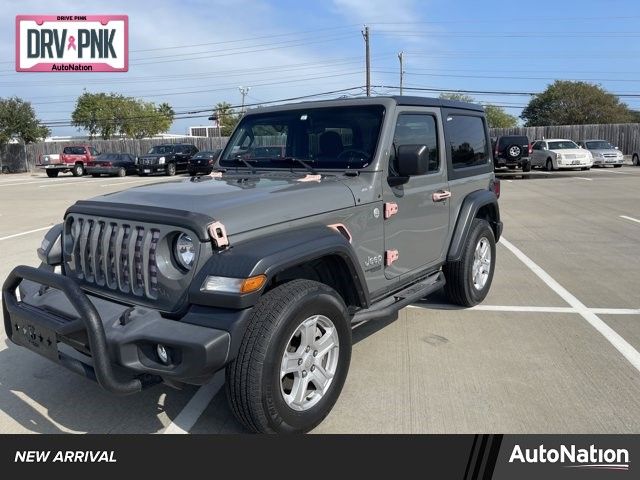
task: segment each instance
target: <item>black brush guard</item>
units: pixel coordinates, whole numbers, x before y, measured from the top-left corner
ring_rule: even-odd
[[[86,295],[75,282],[66,277],[44,269],[18,265],[9,275],[2,288],[5,327],[10,338],[14,328],[13,321],[28,319],[28,323],[52,331],[57,335],[66,336],[84,329],[87,334],[93,365],[88,365],[61,352],[54,353],[55,358],[50,358],[71,370],[96,380],[101,387],[114,394],[126,395],[138,392],[143,388],[143,381],[137,378],[124,380],[118,379],[110,361],[105,331],[98,311]],[[64,294],[80,318],[72,320],[63,318],[36,307],[20,302],[16,295],[16,290],[24,279],[58,290]]]

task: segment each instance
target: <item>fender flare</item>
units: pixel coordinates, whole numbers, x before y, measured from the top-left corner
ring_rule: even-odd
[[[487,205],[492,205],[494,213],[490,222],[497,241],[499,240],[502,230],[502,223],[500,220],[500,215],[497,197],[493,191],[483,189],[472,192],[465,197],[461,206],[451,240],[447,256],[447,261],[457,261],[461,258],[463,246],[465,245],[472,223],[481,208]]]
[[[189,302],[195,304],[236,309],[253,306],[261,296],[264,288],[256,292],[245,294],[214,292],[204,292],[200,289],[208,275],[235,278],[245,278],[262,274],[267,276],[266,286],[279,273],[296,266],[327,256],[337,256],[345,262],[351,276],[350,280],[361,306],[365,307],[370,304],[369,292],[365,282],[365,277],[354,250],[348,239],[335,230],[323,225],[315,225],[261,236],[236,244],[226,250],[215,253],[195,275],[189,291]]]

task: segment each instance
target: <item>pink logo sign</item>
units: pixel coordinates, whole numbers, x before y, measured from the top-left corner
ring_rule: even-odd
[[[128,72],[128,15],[88,15],[84,16],[28,15],[17,15],[16,20],[16,71],[24,72]]]

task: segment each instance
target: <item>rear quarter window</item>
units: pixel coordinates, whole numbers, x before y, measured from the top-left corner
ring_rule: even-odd
[[[483,117],[459,114],[449,114],[446,119],[446,128],[447,140],[450,151],[453,170],[456,170],[489,164],[490,157]]]

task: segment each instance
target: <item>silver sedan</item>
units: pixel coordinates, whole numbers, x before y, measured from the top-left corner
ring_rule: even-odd
[[[610,165],[618,168],[622,166],[624,161],[623,155],[618,148],[613,146],[608,142],[604,140],[587,140],[578,142],[581,147],[590,151],[593,157],[593,167],[597,166],[604,167]]]

